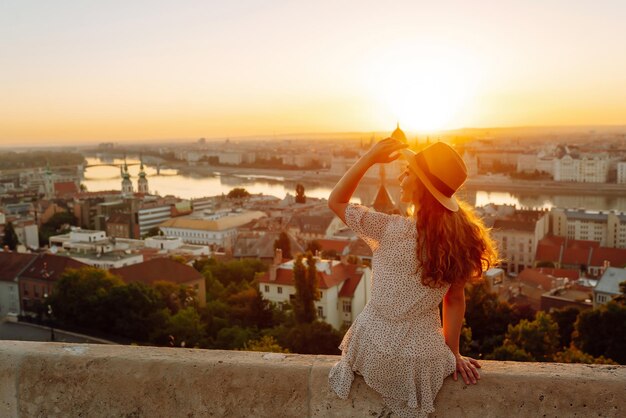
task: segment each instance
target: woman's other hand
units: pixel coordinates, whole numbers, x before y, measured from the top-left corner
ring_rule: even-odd
[[[365,155],[372,164],[381,163],[388,163],[397,159],[400,155],[397,151],[407,147],[409,145],[390,137],[376,143]]]
[[[459,355],[456,356],[456,369],[453,375],[453,379],[457,382],[458,374],[460,373],[466,385],[467,384],[476,384],[480,377],[478,369],[481,367],[477,360]]]

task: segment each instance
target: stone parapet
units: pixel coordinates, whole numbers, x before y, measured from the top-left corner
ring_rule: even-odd
[[[331,366],[339,359],[335,356],[323,356],[128,346],[0,341],[0,417],[332,417],[392,417],[379,395],[366,386],[362,378],[356,377],[348,400],[339,400],[328,388],[327,377]],[[585,365],[483,361],[482,380],[476,385],[467,386],[461,381],[446,379],[436,401],[436,417],[581,417],[594,416],[611,417],[626,416],[626,366]]]

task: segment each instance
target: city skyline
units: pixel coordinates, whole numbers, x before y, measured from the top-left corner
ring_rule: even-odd
[[[0,76],[5,91],[0,99],[0,146],[106,141],[287,134],[297,132],[359,132],[385,131],[399,122],[409,132],[479,127],[599,125],[626,125],[626,57],[620,53],[626,30],[620,22],[626,14],[626,5],[611,1],[599,6],[558,1],[539,5],[483,1],[479,4],[408,2],[388,5],[358,2],[302,4],[251,1],[228,4],[149,2],[90,4],[68,1],[49,4],[29,1],[0,5],[0,25],[3,29],[0,53]]]

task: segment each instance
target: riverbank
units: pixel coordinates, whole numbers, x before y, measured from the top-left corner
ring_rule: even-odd
[[[503,176],[478,176],[468,179],[464,187],[468,190],[483,190],[489,192],[554,193],[552,194],[577,195],[622,196],[626,196],[626,184],[604,183],[585,183],[561,182],[546,180],[527,180],[513,179]],[[286,170],[246,167],[212,166],[207,165],[193,166],[175,164],[167,167],[178,169],[181,175],[199,176],[203,175],[210,176],[218,174],[257,178],[264,178],[280,180],[287,182],[309,182],[334,184],[339,180],[340,176],[325,170]],[[378,183],[378,179],[364,178],[362,182],[374,184]]]

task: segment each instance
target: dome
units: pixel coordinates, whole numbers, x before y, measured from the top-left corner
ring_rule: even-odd
[[[393,132],[392,131],[391,137],[397,140],[402,142],[407,143],[407,139],[405,134],[400,128],[398,122],[397,127]]]

